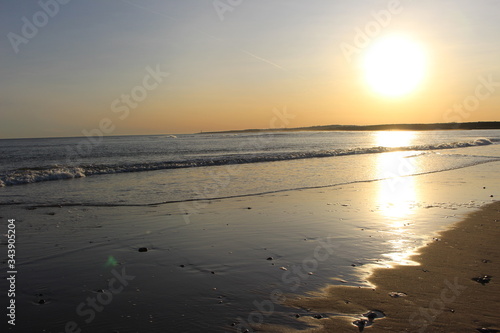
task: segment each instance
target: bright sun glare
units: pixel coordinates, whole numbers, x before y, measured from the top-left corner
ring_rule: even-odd
[[[426,58],[424,50],[422,46],[408,38],[403,36],[389,36],[374,42],[374,44],[367,52],[364,59],[364,69],[367,82],[373,90],[380,94],[391,97],[396,97],[408,94],[415,90],[424,77],[426,66]]]

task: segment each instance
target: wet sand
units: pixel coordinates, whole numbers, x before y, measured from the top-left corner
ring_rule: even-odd
[[[357,320],[367,320],[364,332],[477,332],[478,328],[500,329],[499,307],[500,303],[500,247],[498,241],[500,234],[500,202],[496,201],[471,214],[463,221],[443,233],[429,245],[421,249],[420,253],[411,258],[421,264],[417,266],[399,266],[392,268],[377,268],[369,278],[374,288],[367,288],[336,286],[326,288],[322,293],[311,297],[296,297],[289,300],[288,305],[307,309],[312,312],[325,313],[325,318],[320,320],[307,316],[298,319],[318,327],[306,331],[311,332],[356,332],[361,330],[352,323]],[[370,320],[362,315],[372,310],[382,311],[386,317]],[[399,297],[390,297],[392,292],[401,293]],[[328,315],[339,313],[346,314],[344,316]],[[472,280],[482,277],[479,281]]]
[[[500,259],[489,252],[475,256],[465,247],[459,260],[469,260],[477,266],[459,273],[438,273],[443,259],[437,259],[437,266],[408,267],[408,277],[398,272],[401,287],[390,281],[384,292],[378,280],[371,281],[379,286],[372,299],[354,294],[367,291],[355,287],[366,285],[365,269],[391,261],[404,262],[405,254],[418,248],[439,231],[461,220],[465,213],[478,209],[499,195],[500,179],[495,178],[498,165],[489,163],[462,170],[408,177],[391,184],[401,185],[401,192],[394,191],[382,182],[367,182],[329,188],[304,190],[197,203],[198,212],[187,217],[176,204],[141,207],[85,207],[60,205],[52,207],[14,206],[2,207],[0,222],[16,218],[16,260],[19,272],[16,283],[17,322],[15,327],[0,322],[0,331],[21,332],[63,332],[68,324],[73,322],[84,332],[234,332],[243,331],[253,323],[254,331],[268,331],[266,324],[282,325],[286,332],[308,328],[307,324],[325,323],[334,332],[357,332],[352,322],[368,310],[379,309],[387,313],[387,318],[379,319],[367,330],[388,332],[401,330],[384,327],[392,325],[417,331],[408,321],[409,315],[437,297],[446,286],[445,279],[469,287],[446,308],[457,310],[438,316],[455,321],[464,311],[457,306],[462,300],[467,307],[478,289],[490,292],[495,288],[499,274],[493,269]],[[319,298],[303,299],[304,295],[332,284],[354,286],[322,303]],[[353,316],[332,320],[311,318],[316,312],[330,317],[345,312]],[[493,275],[492,282],[483,286],[469,279],[481,275]],[[474,327],[494,325],[496,307],[490,305],[489,312],[479,310],[475,313],[491,313],[490,324],[479,322]],[[109,286],[117,275],[130,277],[122,290],[119,285]],[[433,281],[433,285],[424,280],[413,289],[407,281],[418,276]],[[430,285],[434,288],[430,296],[420,296],[418,288]],[[394,299],[386,295],[392,291],[407,292],[407,297]],[[101,311],[92,310],[89,301],[95,298],[103,305]],[[6,290],[6,269],[1,269],[0,288]],[[278,290],[288,297],[288,303],[274,297],[273,290]],[[389,304],[405,305],[400,317]],[[283,306],[288,304],[310,308],[310,312]],[[2,239],[0,247],[6,250],[6,239]],[[393,281],[383,275],[380,280]],[[443,246],[443,240],[432,246]],[[389,274],[394,270],[378,270]]]

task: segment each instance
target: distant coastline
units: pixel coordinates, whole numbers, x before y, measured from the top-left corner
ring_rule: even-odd
[[[495,121],[493,122],[475,122],[453,123],[412,124],[393,124],[371,125],[336,125],[314,126],[309,127],[287,128],[263,129],[253,129],[237,130],[221,131],[201,132],[200,134],[236,133],[270,132],[283,131],[376,131],[399,130],[430,131],[428,130],[457,130],[500,129],[500,121]]]

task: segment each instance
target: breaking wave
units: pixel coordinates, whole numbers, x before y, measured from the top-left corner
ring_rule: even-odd
[[[0,187],[27,184],[55,180],[79,178],[96,175],[150,171],[170,169],[228,165],[266,162],[271,162],[313,158],[330,157],[363,154],[372,154],[399,151],[424,151],[459,148],[488,145],[493,144],[492,140],[481,138],[470,142],[463,142],[443,143],[435,145],[427,145],[400,147],[380,147],[345,149],[326,150],[309,152],[265,153],[252,153],[225,155],[221,157],[203,158],[181,161],[150,162],[131,164],[108,164],[71,166],[67,165],[56,165],[33,168],[24,168],[2,172],[0,176]]]

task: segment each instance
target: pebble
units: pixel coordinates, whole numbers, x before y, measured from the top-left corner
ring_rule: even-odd
[[[148,250],[148,248],[146,247],[142,247],[138,249],[138,252],[147,252]]]
[[[367,318],[371,323],[374,319],[381,318],[382,318],[386,316],[384,312],[379,310],[373,310],[366,313],[362,315]]]
[[[274,259],[273,257],[268,257],[266,260],[270,261]]]
[[[394,298],[403,297],[407,296],[407,294],[403,292],[391,292],[390,291],[389,296]]]
[[[282,266],[282,267],[279,268],[284,271],[285,271],[289,270],[287,268]]]
[[[364,329],[367,323],[367,320],[361,319],[354,321],[353,324],[358,327],[360,332],[362,332]]]
[[[492,277],[487,275],[484,275],[484,276],[472,278],[472,280],[482,284],[483,285],[484,285],[490,282]]]

